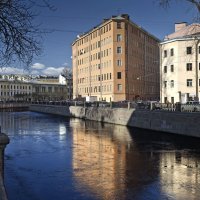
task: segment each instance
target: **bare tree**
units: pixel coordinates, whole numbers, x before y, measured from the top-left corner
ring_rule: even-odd
[[[177,1],[178,3],[178,1],[183,2],[183,0],[164,0],[159,0],[160,7],[161,6],[165,8],[169,7],[171,2],[173,1]],[[200,0],[184,0],[185,1],[191,3],[197,10],[199,14],[200,12]]]
[[[71,68],[66,66],[61,73],[61,75],[65,77],[66,78],[67,94],[67,99],[72,99],[73,97],[73,76],[72,72],[73,73]]]
[[[35,56],[38,56],[41,52],[41,32],[38,26],[33,23],[33,21],[37,15],[33,11],[33,6],[43,6],[51,8],[47,0],[36,1],[42,3],[40,5],[31,0],[23,1],[25,0],[0,0],[0,67],[6,67],[19,62],[25,66],[29,66]]]
[[[158,2],[160,6],[166,9],[169,8],[173,1],[174,2],[180,3],[187,2],[188,2],[188,6],[190,4],[192,9],[193,7],[195,11],[196,9],[195,17],[194,15],[193,21],[199,23],[200,21],[200,0],[156,0],[154,1]]]
[[[72,79],[72,69],[69,67],[65,67],[61,73],[66,79]]]

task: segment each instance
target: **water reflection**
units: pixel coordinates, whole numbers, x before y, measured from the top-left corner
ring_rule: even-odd
[[[79,184],[80,189],[88,188],[101,199],[183,199],[187,198],[192,199],[198,199],[200,194],[198,186],[199,182],[200,164],[199,149],[197,146],[199,140],[186,138],[177,136],[165,135],[160,136],[160,133],[149,133],[144,131],[131,129],[130,131],[125,127],[121,126],[107,125],[102,126],[94,122],[83,122],[70,121],[73,128],[73,139],[74,145],[73,152],[73,162],[74,174]]]
[[[169,194],[173,195],[175,199],[185,199],[186,197],[189,199],[200,199],[199,189],[200,177],[200,155],[190,154],[187,153],[189,152],[180,151],[182,152],[171,152],[163,154],[160,155],[160,180],[162,187],[163,192]]]
[[[85,200],[102,199],[132,199],[136,200],[157,199],[200,199],[200,188],[198,187],[200,182],[200,153],[199,140],[147,131],[135,129],[129,129],[123,126],[118,126],[110,124],[104,124],[88,121],[83,121],[76,119],[70,119],[35,113],[27,112],[21,113],[0,113],[0,123],[4,132],[8,132],[11,139],[11,142],[6,149],[6,186],[10,200],[54,199],[58,200],[71,199],[81,199]]]
[[[79,123],[74,126],[74,121],[70,124],[73,128],[73,165],[74,175],[78,183],[78,187],[85,188],[90,190],[101,199],[114,199],[114,197],[120,196],[120,200],[124,196],[125,186],[126,155],[126,150],[128,145],[131,141],[129,134],[126,127],[115,127],[111,125],[105,125],[103,127],[99,124],[92,122],[85,122]]]

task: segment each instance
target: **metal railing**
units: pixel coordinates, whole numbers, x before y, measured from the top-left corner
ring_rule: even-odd
[[[49,105],[64,106],[72,106],[91,107],[110,108],[123,108],[141,110],[149,110],[154,111],[158,110],[161,111],[165,111],[176,112],[174,111],[183,112],[200,112],[200,104],[198,105],[190,105],[177,103],[175,104],[168,103],[148,102],[102,102],[96,101],[98,102],[93,102],[73,101],[33,101],[35,102],[31,102],[31,104]]]

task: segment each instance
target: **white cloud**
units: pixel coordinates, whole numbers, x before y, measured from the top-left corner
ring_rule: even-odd
[[[41,75],[41,72],[38,70],[33,70],[29,73],[32,75]]]
[[[40,63],[34,63],[31,67],[32,69],[36,69],[40,70],[45,68],[45,65]]]
[[[65,66],[68,66],[68,63],[66,62],[61,65]]]
[[[23,69],[10,67],[6,67],[4,68],[0,68],[0,72],[1,74],[27,74],[27,72],[25,73],[25,70]]]
[[[57,68],[53,67],[49,67],[47,68],[43,70],[42,69],[42,74],[47,75],[57,75],[61,74],[62,70],[63,72],[64,67],[59,67]]]
[[[5,67],[7,68],[0,68],[0,74],[24,74],[41,75],[48,75],[52,76],[56,75],[54,76],[61,74],[61,73],[65,67],[64,66],[62,67],[47,67],[43,64],[39,63],[34,63],[36,64],[33,64],[29,70],[25,70],[21,68]]]

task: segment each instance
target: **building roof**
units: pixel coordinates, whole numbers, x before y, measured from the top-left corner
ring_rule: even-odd
[[[164,41],[178,38],[189,37],[187,36],[192,36],[200,34],[200,24],[196,23],[193,23],[193,24],[186,26],[173,33],[166,36],[165,36],[164,40],[166,40]]]
[[[111,18],[107,18],[105,19],[99,24],[92,28],[86,32],[80,35],[78,35],[76,39],[72,42],[72,46],[79,40],[87,36],[92,32],[95,31],[111,21],[116,20],[126,20],[134,26],[141,30],[142,31],[146,34],[152,37],[159,42],[160,42],[160,39],[159,39],[155,36],[150,33],[143,28],[132,21],[130,19],[128,14],[123,14],[116,16],[112,16]]]

